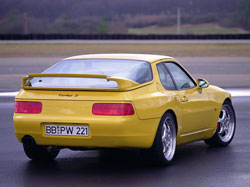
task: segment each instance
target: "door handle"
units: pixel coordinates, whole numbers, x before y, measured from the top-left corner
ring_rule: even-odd
[[[186,96],[185,96],[181,98],[181,102],[187,102],[188,100]]]

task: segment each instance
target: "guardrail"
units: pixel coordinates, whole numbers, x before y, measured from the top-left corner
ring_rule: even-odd
[[[177,40],[228,40],[226,39],[235,40],[241,40],[250,39],[250,34],[202,34],[198,35],[188,34],[179,34],[181,35],[173,34],[166,34],[161,35],[157,34],[142,35],[128,34],[0,34],[0,40],[66,40],[70,39],[70,40],[74,39],[81,40]]]

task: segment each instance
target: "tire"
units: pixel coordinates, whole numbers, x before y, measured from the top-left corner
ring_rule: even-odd
[[[23,144],[23,148],[26,155],[26,156],[32,160],[39,161],[50,161],[56,158],[60,151],[59,149],[51,149],[51,147],[49,146],[43,146],[33,145]]]
[[[211,146],[218,146],[216,147],[224,146],[228,146],[231,142],[233,139],[235,133],[236,125],[236,118],[234,109],[232,105],[229,101],[225,101],[223,105],[221,110],[217,125],[217,129],[216,129],[215,133],[212,138],[203,141],[208,145]]]
[[[174,157],[175,152],[176,148],[176,123],[175,119],[171,113],[166,113],[162,118],[160,122],[152,148],[150,150],[150,158],[155,164],[162,165],[166,165],[171,163]]]

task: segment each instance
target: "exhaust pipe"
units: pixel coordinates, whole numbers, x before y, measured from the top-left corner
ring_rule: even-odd
[[[36,143],[32,136],[26,135],[21,139],[23,143],[24,144],[32,146],[37,144]]]
[[[29,135],[25,135],[21,140],[22,140],[22,142],[25,146],[32,147],[36,147],[37,145],[33,137]],[[57,151],[61,149],[60,147],[54,146],[38,146],[41,147],[44,149],[45,149],[50,152]]]

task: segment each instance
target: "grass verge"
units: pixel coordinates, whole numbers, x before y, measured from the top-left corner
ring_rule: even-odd
[[[184,34],[238,34],[249,33],[249,31],[244,30],[240,28],[228,28],[222,27],[219,25],[215,23],[207,23],[205,24],[195,24],[189,25],[191,24],[185,24],[181,25],[181,33]],[[177,26],[175,24],[174,26],[164,27],[152,26],[140,28],[129,28],[128,31],[131,34],[176,34],[177,30]]]
[[[136,53],[155,54],[159,54],[171,56],[176,57],[210,57],[208,56],[217,57],[221,56],[226,57],[250,57],[250,43],[0,43],[0,57],[64,57],[76,55],[80,54],[103,53]]]

